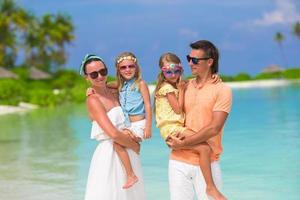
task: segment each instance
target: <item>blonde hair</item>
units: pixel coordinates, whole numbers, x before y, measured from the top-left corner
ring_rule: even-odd
[[[167,52],[167,53],[162,54],[159,60],[160,73],[158,75],[157,79],[158,81],[155,90],[154,94],[156,95],[156,94],[159,90],[164,82],[166,81],[164,77],[163,73],[161,69],[165,64],[165,62],[168,62],[176,64],[181,64],[180,58],[176,55],[172,53]],[[177,81],[178,84],[179,80],[179,78]]]
[[[115,60],[116,75],[117,81],[117,85],[119,92],[124,85],[125,80],[124,79],[121,75],[119,69],[119,64],[124,60],[131,60],[135,63],[136,69],[134,77],[135,79],[134,85],[138,86],[139,89],[139,86],[141,79],[142,81],[141,76],[141,69],[139,65],[136,57],[133,53],[129,52],[124,52],[120,54],[119,54]]]
[[[154,113],[156,112],[155,107],[155,102],[157,95],[157,94],[159,90],[162,86],[165,81],[166,81],[162,71],[161,69],[166,63],[167,62],[177,64],[181,64],[180,58],[176,55],[172,53],[168,52],[161,55],[159,61],[160,73],[158,74],[156,87],[154,91]],[[180,79],[178,79],[177,82],[178,83]]]

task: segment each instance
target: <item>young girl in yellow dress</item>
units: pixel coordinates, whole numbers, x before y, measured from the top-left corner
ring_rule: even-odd
[[[155,91],[155,113],[156,125],[160,130],[161,135],[166,141],[169,135],[179,134],[181,138],[186,135],[190,135],[195,134],[195,132],[185,127],[184,126],[184,115],[183,110],[185,83],[181,81],[181,77],[183,70],[180,59],[175,54],[169,53],[165,53],[160,57],[159,64],[161,71],[158,76],[158,82]],[[223,200],[227,199],[218,191],[213,181],[211,170],[210,152],[211,150],[208,144],[206,142],[193,146],[186,148],[195,150],[200,155],[199,164],[205,180],[207,185],[207,190],[206,188],[207,195],[212,197],[216,200]]]

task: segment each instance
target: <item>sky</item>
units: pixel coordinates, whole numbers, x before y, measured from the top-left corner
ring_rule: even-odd
[[[185,75],[190,75],[190,69],[185,58],[190,50],[189,44],[201,39],[209,40],[217,46],[220,52],[220,73],[226,75],[234,75],[243,72],[253,75],[259,73],[267,66],[275,64],[283,68],[300,67],[300,39],[292,35],[292,24],[300,20],[300,0],[228,0],[224,1],[214,0],[96,0],[16,0],[17,3],[38,16],[48,13],[65,13],[70,15],[75,26],[75,40],[67,46],[68,60],[65,67],[78,70],[82,58],[88,53],[92,53],[101,56],[109,67],[109,73],[114,76],[114,58],[123,51],[130,51],[135,54],[142,69],[143,78],[148,82],[154,81],[159,71],[158,62],[160,55],[166,52],[172,52],[179,56],[184,66]],[[283,51],[286,57],[285,62],[278,44],[274,40],[275,32],[281,32],[285,37],[283,44]]]

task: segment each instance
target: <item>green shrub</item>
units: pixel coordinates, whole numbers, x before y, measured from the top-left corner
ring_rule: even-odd
[[[89,87],[86,85],[78,85],[69,90],[70,100],[72,102],[80,103],[85,101],[86,97],[86,89]]]
[[[58,95],[54,94],[52,90],[39,89],[35,89],[29,91],[26,97],[26,102],[33,103],[31,104],[36,104],[42,106],[54,106],[60,104],[64,102],[64,98],[63,95],[59,94]]]
[[[292,69],[288,69],[284,71],[283,72],[283,77],[287,79],[300,79],[300,68],[290,68]]]
[[[283,77],[283,76],[282,72],[276,72],[272,73],[261,73],[257,75],[256,75],[254,79],[259,79],[257,80],[266,79],[279,79]]]
[[[11,71],[16,74],[17,74],[19,78],[23,80],[27,80],[29,77],[29,70],[27,68],[23,67],[16,67],[18,68],[13,68]]]
[[[222,81],[227,82],[235,81],[233,80],[235,79],[231,76],[221,75],[220,76],[222,80]]]
[[[52,83],[51,83],[53,88],[56,88],[61,89],[74,87],[79,81],[79,83],[84,82],[84,78],[82,77],[77,73],[73,70],[61,70],[54,74],[54,76],[52,79]]]
[[[0,79],[0,103],[3,104],[16,105],[21,101],[23,101],[24,97],[25,96],[27,91],[25,82],[19,81],[21,80],[9,79]]]
[[[52,85],[50,81],[48,80],[29,80],[31,81],[27,81],[27,87],[29,90],[42,89],[47,89],[45,90],[49,89],[48,90],[52,89]]]
[[[251,80],[251,76],[249,74],[245,73],[240,73],[235,76],[234,77],[234,81],[246,81]]]

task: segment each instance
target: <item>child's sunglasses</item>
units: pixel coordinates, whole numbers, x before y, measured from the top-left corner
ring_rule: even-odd
[[[174,70],[162,70],[162,71],[164,75],[164,76],[169,77],[173,76],[173,74],[176,75],[181,75],[183,71],[182,69],[178,69]]]
[[[121,66],[118,68],[122,71],[126,70],[127,69],[133,69],[137,67],[133,64],[131,65],[127,65]]]
[[[206,60],[211,59],[209,57],[199,58],[194,57],[190,57],[188,54],[186,57],[188,62],[192,61],[192,63],[196,65],[197,64],[198,64],[200,60]]]
[[[103,68],[103,69],[98,70],[100,71],[94,71],[90,73],[87,74],[93,79],[99,78],[98,77],[100,73],[101,76],[105,76],[109,73],[108,72],[107,68]]]

